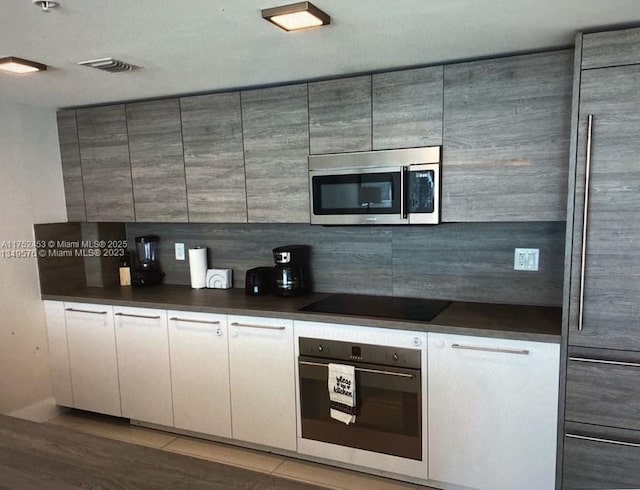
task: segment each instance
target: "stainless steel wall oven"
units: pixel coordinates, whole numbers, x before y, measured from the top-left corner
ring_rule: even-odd
[[[324,442],[416,460],[422,460],[422,395],[421,350],[402,348],[299,337],[299,388],[302,438]],[[356,400],[355,423],[348,425],[330,418],[330,403],[328,387],[328,363],[348,364],[355,367]]]

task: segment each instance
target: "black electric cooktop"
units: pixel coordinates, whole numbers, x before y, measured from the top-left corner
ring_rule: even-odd
[[[451,303],[451,301],[410,298],[340,294],[335,294],[299,309],[299,311],[311,312],[386,318],[401,320],[406,320],[430,322]]]

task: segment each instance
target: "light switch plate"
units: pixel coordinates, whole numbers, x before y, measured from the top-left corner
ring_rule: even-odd
[[[178,260],[185,260],[185,250],[184,243],[175,243],[175,259]]]
[[[539,249],[535,249],[515,248],[514,261],[514,270],[531,271],[539,271]]]

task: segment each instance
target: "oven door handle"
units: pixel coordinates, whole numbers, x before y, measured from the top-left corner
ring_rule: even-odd
[[[407,378],[413,378],[415,375],[405,373],[401,373],[388,371],[371,369],[365,368],[361,368],[355,367],[356,371],[369,373],[373,374],[377,374],[393,376]],[[306,361],[299,361],[300,366],[301,365],[315,366],[322,367],[328,367],[328,364],[319,363]]]

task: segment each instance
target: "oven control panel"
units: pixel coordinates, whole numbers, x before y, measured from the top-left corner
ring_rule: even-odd
[[[362,361],[362,350],[360,346],[352,346],[351,349],[351,354],[350,358],[353,360]]]
[[[420,369],[421,363],[421,350],[357,343],[311,338],[299,337],[299,348],[301,356],[325,359],[337,362],[355,362],[385,365],[395,365],[408,368]]]

